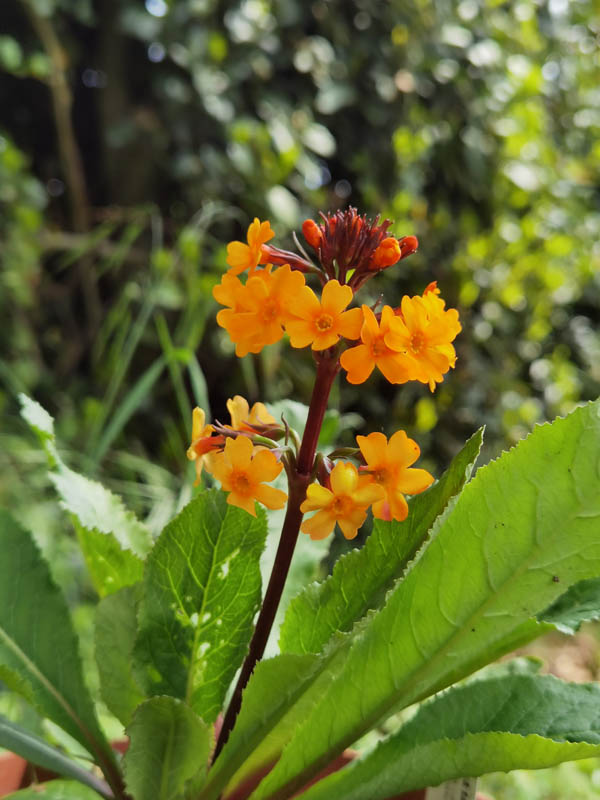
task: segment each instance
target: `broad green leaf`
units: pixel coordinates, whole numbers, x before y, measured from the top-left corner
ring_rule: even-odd
[[[374,521],[373,532],[362,549],[352,551],[338,560],[331,576],[322,583],[312,583],[290,603],[280,634],[280,644],[282,652],[320,652],[335,631],[350,631],[354,622],[365,614],[368,610],[381,607],[387,592],[402,574],[425,540],[435,520],[448,506],[468,479],[481,447],[483,431],[479,430],[467,443],[454,459],[440,481],[423,494],[413,497],[409,502],[410,511],[406,520],[402,522]]]
[[[253,796],[257,799],[285,797],[300,787],[346,747],[395,710],[414,703],[463,676],[489,654],[498,655],[496,644],[552,603],[570,584],[600,575],[600,402],[576,409],[570,416],[539,428],[512,450],[479,471],[473,480],[466,485],[455,506],[435,524],[431,539],[404,579],[388,597],[386,605],[357,636],[339,674],[324,698],[299,728],[278,763]]]
[[[98,794],[94,791],[74,781],[53,780],[46,783],[36,784],[30,787],[18,791],[7,796],[5,800],[98,800]]]
[[[364,800],[383,800],[402,792],[439,784],[448,780],[465,776],[477,777],[489,772],[545,768],[564,761],[600,755],[600,687],[594,684],[581,685],[565,683],[553,677],[518,674],[487,680],[477,680],[459,689],[451,689],[423,706],[411,721],[360,759],[316,784],[301,795],[302,800]]]
[[[77,473],[66,466],[56,451],[53,419],[43,407],[25,395],[20,395],[23,416],[38,437],[47,454],[50,468],[49,476],[61,500],[61,505],[70,513],[94,587],[103,596],[142,579],[143,567],[142,560],[151,548],[152,541],[148,529],[126,508],[121,500],[100,484]]]
[[[81,783],[90,787],[103,797],[112,798],[113,794],[105,782],[92,773],[84,769],[57,749],[36,735],[18,725],[0,717],[0,747],[15,753],[25,759],[30,763],[47,769],[57,774],[73,778]]]
[[[109,710],[127,727],[135,709],[146,697],[132,675],[132,655],[137,627],[136,607],[140,586],[125,587],[101,600],[96,610],[95,641],[95,650],[102,697]]]
[[[144,702],[136,711],[127,731],[131,743],[124,758],[126,785],[134,800],[177,800],[189,797],[199,789],[204,776],[213,741],[212,730],[184,703],[172,697],[155,697]]]
[[[252,622],[261,600],[259,560],[266,536],[266,522],[264,512],[255,518],[244,511],[227,504],[225,493],[215,489],[199,495],[164,529],[147,561],[138,615],[139,631],[134,652],[137,679],[148,695],[166,694],[183,699],[206,721],[213,721],[221,709],[225,693],[246,651],[252,631]]]
[[[277,752],[277,741],[269,751],[263,751],[260,759],[247,763],[248,753],[255,753],[264,740],[266,729],[272,729],[285,715],[289,709],[299,698],[307,685],[314,677],[315,671],[319,664],[319,658],[311,654],[300,655],[284,654],[258,663],[243,694],[241,709],[232,732],[219,757],[210,771],[202,796],[203,800],[218,798],[234,774],[245,764],[244,776],[255,771],[268,761],[270,753],[275,759]],[[282,732],[280,748],[290,736]],[[233,779],[232,783],[236,784],[242,779],[242,775]]]
[[[40,712],[62,728],[93,754],[102,768],[110,773],[114,765],[112,753],[99,727],[90,695],[84,683],[77,641],[63,596],[52,580],[48,567],[31,537],[7,512],[0,510],[0,655],[0,677],[12,689],[23,694]]]
[[[582,581],[572,586],[547,609],[538,615],[538,619],[551,624],[564,633],[573,634],[578,630],[582,622],[600,619],[600,578],[594,578]]]

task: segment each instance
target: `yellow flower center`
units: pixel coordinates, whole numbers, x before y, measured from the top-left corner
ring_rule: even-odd
[[[248,495],[252,494],[252,486],[250,481],[248,478],[246,473],[240,472],[233,473],[231,480],[232,490],[241,495]]]
[[[273,322],[279,314],[279,306],[277,302],[273,300],[267,300],[264,305],[262,311],[262,320],[267,324]]]
[[[421,352],[425,345],[425,338],[421,332],[417,332],[412,335],[410,345],[412,352],[417,354]]]
[[[374,359],[378,358],[386,353],[388,349],[384,341],[383,337],[379,337],[373,341],[371,345],[371,354]]]
[[[315,321],[316,328],[320,331],[324,331],[328,330],[332,327],[333,323],[333,317],[326,313],[322,313]]]
[[[338,517],[345,517],[352,509],[354,504],[351,498],[347,496],[336,496],[330,505],[330,509],[333,514]]]

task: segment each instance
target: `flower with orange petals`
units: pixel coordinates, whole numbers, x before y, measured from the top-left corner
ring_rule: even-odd
[[[294,299],[293,316],[285,325],[292,346],[296,348],[306,347],[310,344],[313,350],[322,351],[336,344],[341,337],[352,339],[359,339],[363,318],[361,309],[344,310],[353,298],[352,289],[347,285],[341,286],[337,280],[330,280],[325,284],[320,301],[309,286],[304,287],[298,297]]]
[[[434,282],[427,287],[423,296],[403,297],[398,314],[391,323],[389,331],[385,334],[385,343],[394,350],[404,352],[410,379],[427,383],[431,391],[435,390],[436,383],[442,382],[444,373],[455,366],[456,354],[452,342],[461,329],[457,309],[445,309],[445,303],[439,296],[439,290]]]
[[[286,493],[265,484],[277,478],[283,468],[273,452],[264,448],[255,448],[250,439],[244,436],[240,436],[234,439],[227,439],[224,450],[213,457],[213,474],[221,483],[222,489],[228,492],[227,503],[239,507],[256,517],[255,500],[272,509],[279,509],[285,505],[287,498]]]
[[[213,436],[213,425],[205,425],[205,412],[197,406],[193,411],[192,424],[192,440],[190,446],[187,451],[187,458],[195,462],[196,474],[195,486],[199,484],[202,471],[205,467],[209,472],[211,471],[210,462],[213,451],[222,447],[225,441],[224,436]]]
[[[234,430],[241,431],[245,430],[252,431],[254,426],[263,426],[276,424],[276,420],[267,410],[264,404],[260,402],[254,403],[251,410],[247,400],[239,395],[237,395],[232,398],[228,399],[226,405],[231,417],[231,426]]]
[[[248,269],[252,272],[259,263],[264,263],[262,251],[262,246],[275,236],[270,226],[270,221],[261,222],[256,217],[247,230],[247,244],[239,241],[232,241],[227,246],[227,263],[230,267],[228,274],[237,275]]]
[[[323,539],[331,533],[337,522],[347,540],[355,537],[359,528],[365,520],[368,507],[382,499],[384,494],[383,489],[372,481],[366,481],[361,478],[356,467],[350,462],[337,462],[329,477],[331,490],[317,483],[308,485],[306,497],[300,508],[301,512],[318,511],[315,515],[301,524],[301,531],[307,534],[314,540]]]
[[[390,326],[395,318],[393,309],[387,305],[383,307],[380,323],[371,309],[363,304],[362,309],[364,320],[360,335],[362,343],[345,351],[342,355],[340,361],[341,365],[347,372],[347,380],[354,385],[366,382],[376,365],[390,383],[397,384],[404,383],[410,379],[406,357],[390,347],[387,343],[386,337],[390,331]]]
[[[283,325],[291,318],[290,310],[305,284],[304,275],[297,271],[292,271],[288,264],[273,271],[269,268],[258,271],[249,277],[244,286],[235,276],[225,275],[220,285],[213,289],[213,295],[219,302],[230,307],[221,310],[217,315],[217,323],[227,330],[231,339],[236,345],[236,354],[241,357],[249,352],[258,353],[265,346],[281,339],[284,333]]]
[[[373,514],[376,518],[384,520],[404,520],[408,513],[408,506],[404,494],[412,495],[421,493],[433,483],[434,477],[426,470],[410,467],[420,456],[420,449],[416,442],[409,438],[404,431],[397,431],[388,441],[385,435],[377,432],[364,436],[357,436],[357,441],[366,464],[364,468],[373,482],[385,490],[385,497],[373,504]]]

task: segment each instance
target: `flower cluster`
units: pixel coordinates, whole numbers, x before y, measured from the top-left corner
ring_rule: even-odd
[[[352,208],[303,222],[302,233],[313,258],[299,244],[300,255],[269,244],[275,235],[269,223],[254,219],[247,232],[247,242],[233,241],[227,247],[228,271],[212,291],[221,308],[216,322],[227,331],[238,356],[255,353],[287,336],[293,348],[311,347],[319,369],[313,400],[322,407],[313,417],[320,424],[333,378],[341,367],[351,385],[364,383],[377,368],[390,383],[403,384],[413,380],[428,385],[432,392],[457,361],[453,341],[461,329],[457,310],[447,308],[434,281],[420,295],[403,297],[399,307],[354,305],[355,295],[369,279],[415,252],[419,244],[415,236],[394,237],[390,232],[390,220],[369,219]],[[198,483],[203,469],[213,474],[228,493],[228,502],[255,514],[255,500],[273,509],[285,505],[287,494],[269,485],[285,468],[290,486],[303,489],[293,492],[302,514],[312,514],[302,522],[300,530],[314,539],[323,539],[338,525],[347,539],[355,537],[370,508],[375,519],[404,521],[409,511],[406,496],[424,492],[435,480],[426,470],[412,467],[420,453],[418,445],[400,430],[388,440],[382,432],[356,437],[358,447],[314,457],[319,430],[309,421],[303,442],[285,421],[279,425],[260,402],[251,407],[238,395],[227,402],[232,424],[207,423],[202,409],[194,409],[192,438],[187,457],[195,462]],[[306,284],[310,275],[320,282],[320,294]]]

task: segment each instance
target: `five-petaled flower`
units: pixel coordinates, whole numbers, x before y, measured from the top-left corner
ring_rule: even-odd
[[[272,509],[283,508],[287,499],[286,493],[267,484],[278,476],[283,468],[274,453],[267,449],[254,446],[247,436],[240,436],[234,439],[228,437],[223,451],[213,456],[212,468],[213,474],[221,483],[222,489],[228,492],[227,502],[231,505],[238,506],[256,517],[255,500]]]
[[[453,309],[445,310],[445,303],[440,297],[436,284],[432,283],[427,288],[423,296],[404,297],[397,314],[385,336],[385,342],[390,348],[405,354],[409,380],[415,380],[429,385],[431,392],[435,389],[436,383],[442,382],[444,373],[455,366],[456,354],[452,342],[461,329],[457,311]]]
[[[393,309],[389,306],[384,306],[379,323],[374,313],[368,306],[362,305],[364,320],[360,334],[362,343],[345,351],[342,355],[340,361],[341,365],[347,372],[347,380],[353,384],[360,384],[367,380],[376,365],[389,382],[395,384],[405,383],[409,378],[408,365],[404,354],[397,351],[387,345],[387,336],[395,318]]]
[[[421,493],[433,483],[434,477],[424,469],[410,467],[419,458],[420,450],[416,442],[409,438],[404,431],[396,431],[388,441],[384,434],[377,432],[372,433],[367,436],[357,436],[357,442],[366,464],[361,470],[364,474],[368,474],[371,480],[385,491],[385,496],[373,504],[373,514],[376,518],[384,520],[404,520],[408,513],[408,506],[404,494],[413,495]]]
[[[259,263],[264,263],[266,259],[262,252],[262,246],[275,236],[271,229],[269,221],[262,222],[256,217],[247,230],[247,244],[239,241],[232,241],[227,246],[227,263],[230,267],[227,274],[237,275],[249,269],[251,274]]]
[[[284,324],[292,346],[298,348],[306,347],[310,344],[313,350],[322,351],[336,344],[341,337],[352,339],[359,339],[363,318],[362,309],[356,308],[344,311],[354,297],[350,286],[343,286],[336,280],[330,280],[323,286],[321,301],[307,285],[294,300],[292,308],[293,317]]]
[[[299,508],[303,512],[318,511],[313,516],[302,523],[301,530],[315,540],[327,537],[334,529],[336,521],[347,540],[355,537],[359,528],[365,520],[368,506],[384,498],[384,491],[379,485],[367,479],[361,478],[356,467],[351,462],[338,462],[329,475],[330,489],[317,483],[313,483],[308,486],[305,499]]]

